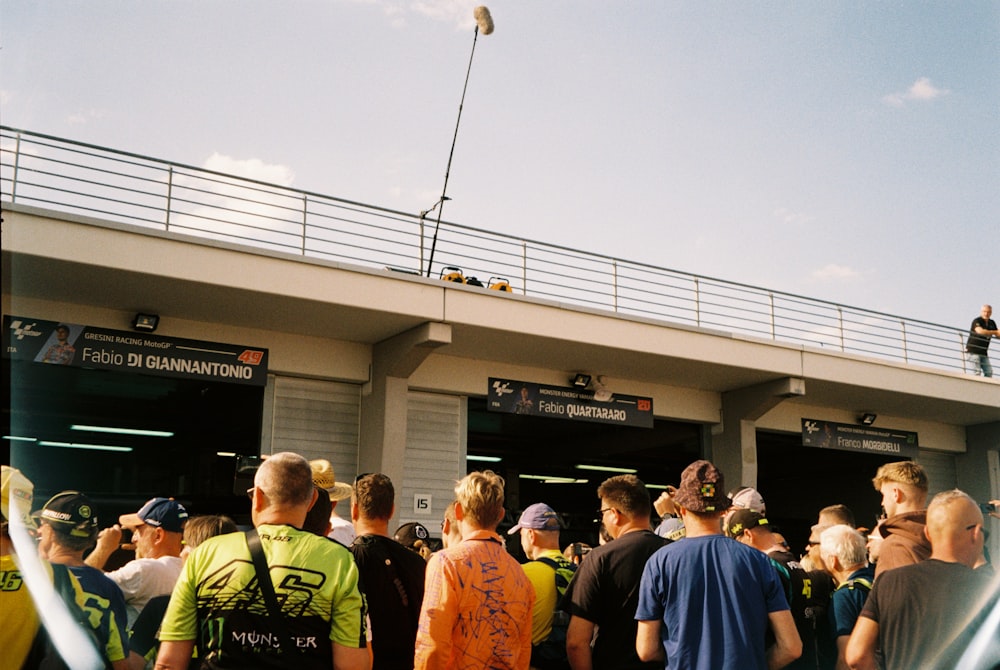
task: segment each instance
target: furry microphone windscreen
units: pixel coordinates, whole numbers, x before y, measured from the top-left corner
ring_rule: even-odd
[[[490,35],[494,30],[494,24],[489,9],[485,6],[477,6],[474,11],[474,16],[480,32],[484,35]]]

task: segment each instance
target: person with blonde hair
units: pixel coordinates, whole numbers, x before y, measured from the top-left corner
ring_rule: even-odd
[[[456,545],[462,541],[461,531],[457,520],[455,517],[455,507],[456,501],[452,501],[447,506],[444,514],[444,518],[442,522],[442,543],[444,548],[448,548],[452,546]]]
[[[532,631],[532,610],[535,598],[534,589],[520,565],[506,550],[505,543],[495,530],[504,516],[504,479],[489,470],[471,473],[458,482],[455,491],[454,514],[461,531],[462,541],[432,555],[426,570],[425,591],[416,640],[414,670],[443,670],[457,668],[495,668],[527,670],[530,662]]]
[[[928,490],[928,479],[923,467],[912,461],[902,461],[883,464],[877,471],[872,485],[882,496],[882,506],[886,516],[876,529],[881,540],[872,552],[877,558],[875,569],[876,577],[888,570],[925,560],[931,553],[931,546],[924,532],[926,517],[926,501]]]

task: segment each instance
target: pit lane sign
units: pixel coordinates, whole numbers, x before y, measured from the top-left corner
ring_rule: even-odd
[[[918,456],[918,434],[914,432],[889,429],[874,428],[870,426],[837,423],[803,418],[801,422],[802,428],[802,441],[804,446],[854,451],[911,458]]]
[[[268,350],[262,348],[166,337],[136,332],[105,329],[90,326],[16,316],[3,315],[3,354],[5,358],[49,364],[140,373],[169,377],[208,380],[258,386],[266,385]]]
[[[595,400],[593,391],[576,389],[571,387],[559,387],[514,380],[489,378],[487,411],[526,415],[577,421],[591,422],[647,428],[652,428],[654,424],[652,399],[615,393],[607,401]]]

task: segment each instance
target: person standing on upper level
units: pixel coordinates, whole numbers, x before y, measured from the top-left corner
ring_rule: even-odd
[[[995,321],[991,319],[992,307],[985,303],[981,309],[980,316],[975,318],[972,322],[966,348],[968,358],[974,372],[977,376],[981,374],[985,377],[992,377],[992,368],[988,354],[988,348],[992,337],[1000,337],[1000,332]]]

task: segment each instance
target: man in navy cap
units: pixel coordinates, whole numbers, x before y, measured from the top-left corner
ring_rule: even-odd
[[[560,547],[560,524],[558,514],[546,503],[537,503],[527,507],[522,513],[516,525],[507,532],[511,535],[520,534],[521,544],[529,561],[521,565],[535,590],[536,598],[532,613],[532,648],[531,667],[543,670],[569,668],[565,642],[569,614],[558,608],[559,602],[575,572],[576,565],[564,557]]]
[[[129,628],[152,597],[171,593],[180,573],[182,565],[180,554],[183,547],[183,528],[188,516],[186,509],[178,502],[172,499],[157,497],[146,502],[138,512],[121,516],[118,523],[100,532],[94,552],[87,559],[87,564],[102,569],[113,552],[120,546],[123,527],[132,531],[132,542],[135,546],[135,559],[117,570],[106,573],[121,589],[126,599]]]

